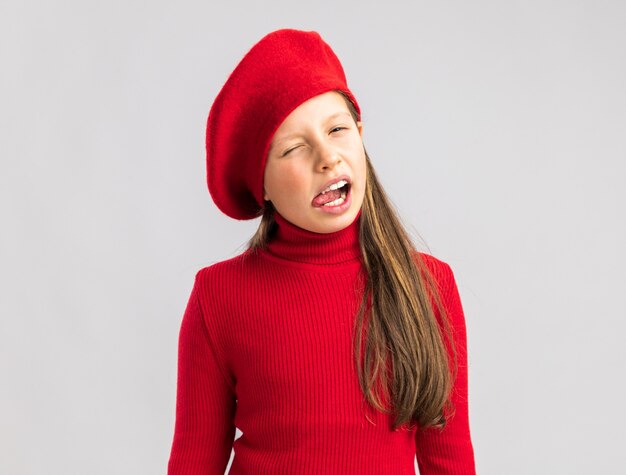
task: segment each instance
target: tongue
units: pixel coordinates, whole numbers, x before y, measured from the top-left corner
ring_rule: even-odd
[[[313,206],[319,207],[327,203],[335,200],[341,197],[341,190],[332,190],[324,194],[320,194],[315,197],[313,201]]]

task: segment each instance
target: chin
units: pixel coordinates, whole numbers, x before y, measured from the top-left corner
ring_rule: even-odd
[[[319,221],[315,221],[315,224],[311,223],[312,231],[325,234],[339,231],[347,227],[354,222],[357,212],[351,210],[339,216],[331,216]]]
[[[308,231],[323,234],[333,233],[341,230],[353,223],[358,213],[359,208],[352,206],[340,214],[320,214],[319,210],[312,209],[312,213],[290,212],[286,210],[282,213],[276,206],[276,209],[286,220],[299,227]]]

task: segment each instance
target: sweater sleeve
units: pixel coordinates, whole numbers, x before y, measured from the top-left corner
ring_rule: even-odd
[[[475,475],[474,455],[469,426],[468,401],[468,387],[466,327],[464,314],[458,290],[452,270],[448,264],[440,261],[443,268],[439,269],[442,302],[448,314],[454,338],[457,354],[458,369],[452,392],[451,398],[455,411],[453,417],[449,419],[443,430],[428,428],[422,431],[418,429],[416,433],[416,453],[420,475]]]
[[[199,297],[200,285],[200,270],[196,275],[194,285],[183,316],[178,339],[178,363],[175,428],[172,446],[168,466],[168,475],[224,475],[230,456],[235,434],[234,417],[236,406],[236,399],[232,389],[221,369],[215,349],[212,345]]]

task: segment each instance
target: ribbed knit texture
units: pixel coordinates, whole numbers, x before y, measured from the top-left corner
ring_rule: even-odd
[[[249,252],[198,270],[180,329],[175,431],[168,469],[168,475],[224,475],[233,448],[235,452],[229,475],[334,475],[413,475],[416,454],[421,475],[475,474],[473,450],[468,423],[466,337],[464,316],[454,277],[449,265],[427,254],[421,254],[434,273],[455,332],[459,367],[453,395],[456,413],[444,430],[391,429],[392,415],[380,413],[368,405],[359,386],[353,354],[353,327],[362,294],[364,275],[358,240],[358,217],[351,226],[332,234],[317,234],[299,228],[277,215],[279,231],[265,251]],[[236,426],[243,434],[234,441]]]

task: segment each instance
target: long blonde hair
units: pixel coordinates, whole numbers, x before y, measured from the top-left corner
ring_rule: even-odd
[[[364,291],[354,327],[354,354],[359,382],[365,397],[370,404],[382,413],[395,413],[393,429],[416,422],[423,429],[429,427],[443,428],[454,410],[450,402],[451,386],[457,371],[456,352],[447,315],[441,301],[435,280],[413,244],[378,179],[368,155],[365,150],[367,172],[365,194],[361,212],[359,237],[366,278]],[[272,238],[276,229],[273,205],[268,201],[265,205],[259,227],[248,243],[248,248],[252,250],[265,247]],[[342,93],[355,122],[361,119],[348,96]],[[379,390],[383,391],[383,398],[391,402],[392,407],[388,408],[382,401]],[[450,345],[453,354],[447,354],[446,342]]]

